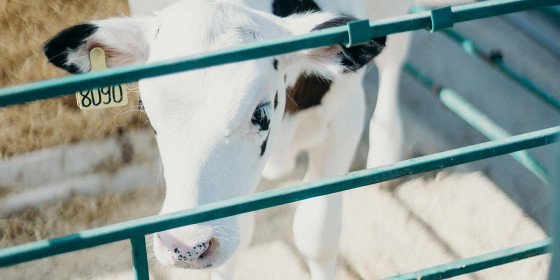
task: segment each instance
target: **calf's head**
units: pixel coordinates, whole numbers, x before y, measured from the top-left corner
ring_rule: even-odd
[[[141,80],[139,84],[140,94],[147,114],[155,131],[163,165],[167,193],[160,213],[169,213],[254,192],[283,116],[286,99],[286,89],[300,74],[310,73],[329,79],[361,67],[379,53],[384,46],[385,38],[378,38],[364,45],[350,49],[340,46],[334,46],[208,68]],[[108,68],[129,64],[160,61],[239,45],[250,42],[307,33],[313,30],[344,24],[352,19],[325,13],[307,14],[281,18],[229,2],[201,0],[178,2],[152,17],[138,18],[115,18],[85,23],[71,27],[61,32],[46,43],[44,51],[50,62],[72,73],[88,72],[90,68],[89,51],[96,46],[105,49]],[[190,268],[201,268],[219,265],[228,259],[239,245],[239,217],[231,217],[158,233],[154,236],[154,250],[159,261],[166,265]]]

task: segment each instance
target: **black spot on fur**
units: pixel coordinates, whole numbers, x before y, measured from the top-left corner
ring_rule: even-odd
[[[274,109],[276,109],[278,105],[278,92],[277,90],[274,100]]]
[[[264,141],[261,145],[261,152],[260,156],[262,157],[263,156],[265,152],[267,147],[267,143],[269,138],[270,132],[269,133]]]
[[[297,13],[301,13],[313,11],[319,11],[320,9],[316,3],[312,0],[274,0],[272,4],[272,10],[273,14],[282,17],[286,17],[293,14]]]
[[[285,112],[288,113],[294,113],[299,110],[303,110],[320,104],[323,97],[330,88],[332,81],[322,78],[312,74],[310,75],[301,74],[293,87],[287,87],[287,91],[288,99],[287,97]]]
[[[278,59],[274,58],[276,59],[273,59],[273,66],[275,70],[278,70],[278,63],[279,63]]]
[[[343,51],[339,54],[341,58],[341,63],[345,68],[345,72],[349,72],[356,71],[371,61],[375,57],[381,53],[385,46],[386,42],[386,36],[374,38],[365,44],[348,48],[344,45],[340,45]],[[338,17],[318,25],[312,30],[318,30],[332,27],[345,25],[349,22],[357,20],[356,18],[346,16],[342,17]]]
[[[75,64],[66,65],[68,52],[77,50],[80,46],[84,44],[84,40],[93,34],[98,30],[98,26],[87,23],[76,25],[62,31],[46,42],[43,48],[43,52],[51,63],[58,67],[66,70],[71,73],[79,73],[79,69]]]

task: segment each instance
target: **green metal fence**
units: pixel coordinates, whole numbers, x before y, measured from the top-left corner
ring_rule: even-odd
[[[0,268],[24,262],[128,239],[131,243],[134,270],[137,279],[147,279],[148,275],[145,236],[152,233],[240,214],[351,189],[411,175],[440,169],[554,143],[559,139],[560,126],[510,137],[507,133],[488,134],[492,141],[404,161],[380,167],[358,171],[344,175],[213,203],[174,213],[143,218],[103,227],[88,230],[54,239],[38,241],[8,248],[0,249]],[[299,50],[337,44],[358,44],[370,38],[419,29],[438,31],[450,27],[455,23],[560,4],[560,0],[517,0],[503,1],[493,0],[478,3],[438,9],[369,23],[369,28],[363,29],[365,21],[353,23],[345,27],[336,27],[305,35],[246,45],[241,47],[162,62],[121,67],[98,72],[83,74],[0,89],[0,107],[63,95],[89,88],[135,81],[142,78],[153,77],[177,72],[271,56]],[[546,253],[553,241],[549,238],[542,241],[447,264],[407,274],[396,276],[388,279],[443,279]],[[460,115],[461,110],[471,110],[468,104],[453,102],[462,100],[453,91],[439,89],[438,94],[443,101]],[[545,182],[550,181],[548,173],[526,154],[522,152],[512,155],[530,166],[538,166],[533,172]],[[409,64],[405,69],[432,88],[434,83]],[[496,131],[496,127],[490,126],[490,131]]]

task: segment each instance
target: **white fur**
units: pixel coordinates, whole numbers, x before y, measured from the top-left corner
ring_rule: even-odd
[[[304,150],[309,153],[309,166],[304,181],[347,173],[360,137],[364,119],[364,91],[361,83],[365,70],[341,75],[342,69],[332,46],[278,56],[279,70],[272,69],[272,57],[141,80],[139,86],[142,99],[149,118],[156,131],[167,187],[161,213],[173,212],[254,192],[263,170],[265,177],[278,177],[290,171],[294,164],[297,153]],[[411,0],[342,1],[316,0],[325,12],[281,18],[271,15],[271,0],[190,0],[179,2],[150,16],[93,21],[101,30],[86,40],[87,44],[70,55],[68,63],[75,63],[83,70],[90,70],[86,52],[91,46],[101,45],[109,55],[108,66],[114,66],[132,63],[160,61],[239,45],[244,43],[306,33],[319,24],[333,18],[336,13],[374,19],[407,13]],[[160,263],[186,268],[216,267],[212,279],[229,279],[235,264],[234,255],[238,248],[247,246],[252,235],[253,213],[156,233],[154,240],[154,251]],[[294,221],[294,238],[296,245],[308,262],[312,279],[334,279],[340,229],[342,194],[333,195],[302,201],[297,209]],[[401,65],[406,55],[409,34],[389,36],[387,50],[377,58],[381,78],[377,109],[371,122],[371,144],[368,167],[400,160],[401,129],[397,93]],[[319,106],[284,116],[283,109],[286,103],[286,87],[293,84],[301,72],[312,72],[335,80]],[[262,104],[269,106],[265,110],[270,113],[270,131],[260,131],[251,121],[253,111]],[[212,246],[214,251],[203,259],[196,259],[202,254],[199,245]],[[149,0],[130,0],[133,10],[140,10]],[[261,144],[268,138],[266,153],[261,157]],[[278,110],[271,108],[278,91]]]

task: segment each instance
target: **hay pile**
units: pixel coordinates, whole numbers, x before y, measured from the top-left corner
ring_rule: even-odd
[[[161,188],[143,188],[121,193],[102,194],[94,197],[82,195],[77,195],[67,200],[48,203],[39,208],[29,208],[21,212],[12,215],[7,219],[0,219],[0,248],[3,248],[33,241],[53,238],[93,228],[125,221],[156,213],[160,205],[157,201],[163,200],[163,193]],[[140,201],[144,202],[141,206],[137,205]]]
[[[159,208],[163,193],[161,188],[142,188],[122,193],[105,194],[94,197],[79,195],[67,200],[48,203],[37,209],[29,208],[6,219],[0,219],[0,248],[3,248],[37,240],[57,237],[78,232],[83,230],[124,221],[155,214]],[[115,279],[112,275],[131,270],[130,246],[127,240],[102,246],[42,259],[0,269],[0,279],[26,280],[33,279],[92,279],[97,277],[105,279]],[[150,262],[154,264],[153,257],[150,252]],[[132,279],[131,276],[120,279]],[[152,267],[151,272],[158,271]]]
[[[0,0],[0,87],[65,76],[69,74],[48,63],[42,52],[44,42],[65,28],[85,21],[129,14],[127,0],[52,0],[48,1],[34,0]],[[10,156],[30,151],[84,140],[105,138],[122,130],[129,130],[147,126],[144,114],[137,109],[137,91],[129,96],[129,105],[124,107],[84,112],[80,111],[73,95],[14,106],[0,108],[0,161]],[[38,208],[28,208],[5,219],[0,219],[0,248],[48,238],[53,238],[91,228],[155,214],[159,208],[163,193],[161,188],[145,188],[122,193],[104,194],[96,197],[77,195],[68,200],[49,203]],[[0,273],[0,279],[63,279],[79,277],[91,278],[101,266],[105,271],[117,271],[123,268],[130,269],[127,242],[116,247],[126,255],[119,258],[112,258],[104,254],[107,246],[94,250],[90,250],[5,268]],[[98,262],[77,262],[76,256],[91,256],[92,252],[101,256]],[[9,194],[10,189],[2,186],[0,181],[0,198]],[[103,259],[110,260],[114,265],[102,263]],[[109,254],[114,254],[117,249],[113,249]]]
[[[0,87],[2,87],[63,76],[67,74],[48,63],[41,50],[45,41],[66,27],[85,21],[129,14],[127,0],[55,0],[49,1],[27,0],[8,0],[0,2],[0,46]],[[130,96],[129,106],[98,111],[82,112],[77,108],[75,98],[71,96],[35,102],[23,105],[0,108],[0,159],[33,150],[88,139],[99,139],[115,133],[121,125],[125,130],[145,126],[145,116],[137,110],[137,94]]]

